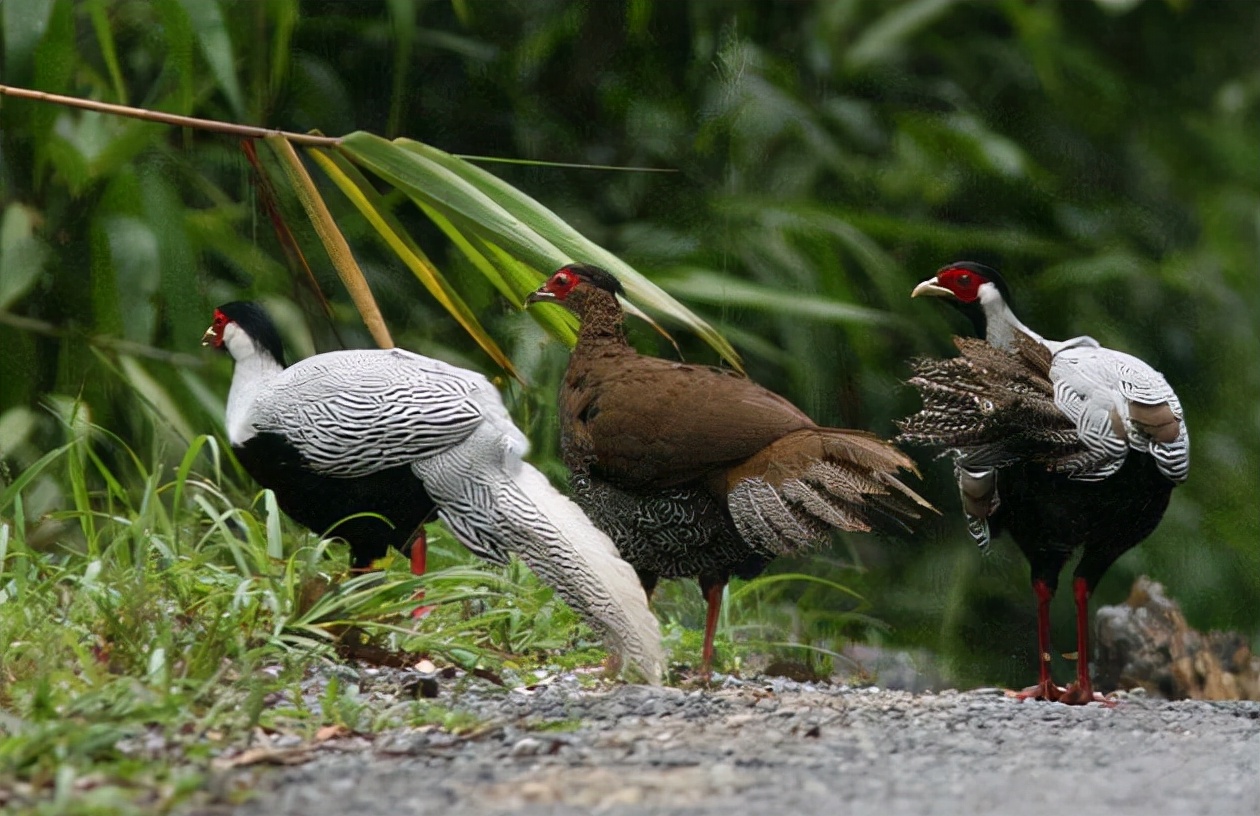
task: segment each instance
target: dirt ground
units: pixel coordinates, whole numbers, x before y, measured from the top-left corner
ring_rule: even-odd
[[[998,690],[912,694],[906,692],[772,680],[728,682],[714,691],[583,684],[570,674],[534,686],[510,690],[475,679],[440,681],[436,700],[452,710],[467,711],[476,726],[457,734],[433,725],[397,730],[374,736],[334,735],[315,746],[272,747],[273,755],[257,763],[226,761],[214,784],[217,805],[201,804],[185,813],[251,816],[393,813],[491,814],[498,813],[718,814],[724,816],[771,813],[902,814],[1260,814],[1260,702],[1169,702],[1121,694],[1115,707],[1077,707],[1011,700]],[[362,679],[363,694],[389,700],[416,690],[416,683],[369,672]]]

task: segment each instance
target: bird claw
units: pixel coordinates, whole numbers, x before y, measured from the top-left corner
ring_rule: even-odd
[[[1108,708],[1113,708],[1117,705],[1117,701],[1107,697],[1078,682],[1074,682],[1064,690],[1058,702],[1070,705],[1086,705],[1093,702],[1097,702]]]
[[[713,672],[707,668],[701,668],[682,672],[677,679],[680,688],[710,690],[721,684],[721,679],[715,681]]]
[[[1007,696],[1022,701],[1030,699],[1061,703],[1067,705],[1085,705],[1096,702],[1109,708],[1117,706],[1116,701],[1075,682],[1065,688],[1057,686],[1050,679],[1018,691],[1007,691]]]
[[[1037,684],[1018,691],[1007,691],[1007,696],[1012,697],[1022,702],[1029,699],[1059,702],[1067,690],[1054,684],[1051,680],[1047,679]]]

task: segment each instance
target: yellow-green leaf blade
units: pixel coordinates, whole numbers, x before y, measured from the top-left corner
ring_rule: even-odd
[[[520,376],[511,360],[484,328],[468,306],[423,251],[406,232],[395,216],[387,209],[381,197],[354,166],[341,154],[320,148],[312,148],[307,151],[376,230],[380,236],[440,304],[499,366],[511,376],[520,380]]]
[[[393,348],[394,343],[369,286],[345,239],[291,143],[282,136],[267,136],[266,140],[276,154],[293,189],[327,251],[331,260],[374,339],[381,348]]]
[[[719,333],[670,295],[608,251],[581,235],[546,207],[487,172],[442,151],[404,138],[392,142],[358,131],[343,138],[339,149],[354,161],[407,193],[413,200],[442,214],[454,229],[465,236],[475,235],[544,275],[570,261],[592,262],[608,269],[625,285],[629,297],[639,304],[667,316],[698,334],[734,366],[739,367],[739,356]],[[515,275],[509,278],[517,304],[540,282],[539,278],[530,279],[525,287]]]

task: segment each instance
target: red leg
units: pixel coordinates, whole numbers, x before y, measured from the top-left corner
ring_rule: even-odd
[[[1077,623],[1077,680],[1064,691],[1059,701],[1066,704],[1083,705],[1092,702],[1099,702],[1109,706],[1114,706],[1115,702],[1094,691],[1089,676],[1089,628],[1088,605],[1090,590],[1084,578],[1076,577],[1073,586],[1076,607]]]
[[[410,558],[411,564],[411,574],[418,576],[425,574],[427,553],[427,539],[425,531],[422,526],[418,532],[417,536],[412,545]]]
[[[412,574],[418,576],[425,575],[427,552],[427,540],[425,530],[421,525],[412,544],[410,557]],[[412,617],[417,620],[432,611],[433,607],[422,605],[413,610]],[[422,600],[424,596],[424,589],[419,589],[414,596],[414,600]]]
[[[711,676],[711,669],[714,647],[714,640],[725,581],[708,586],[706,590],[707,610],[703,645],[701,674],[706,683]]]
[[[1063,689],[1055,685],[1050,674],[1050,603],[1055,592],[1042,579],[1035,579],[1032,584],[1038,602],[1037,611],[1037,626],[1039,665],[1039,683],[1014,694],[1018,700],[1033,699],[1055,701],[1062,695]]]

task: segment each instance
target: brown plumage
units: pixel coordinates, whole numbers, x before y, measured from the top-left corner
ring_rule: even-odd
[[[907,382],[919,390],[924,407],[916,414],[900,423],[899,442],[940,447],[962,453],[971,467],[1000,467],[1020,460],[1045,465],[1048,471],[1065,472],[1078,468],[1086,453],[1081,445],[1073,422],[1056,407],[1050,373],[1051,356],[1048,348],[1026,336],[1017,335],[1013,352],[997,348],[978,338],[953,337],[961,356],[948,359],[918,358],[911,363],[916,375]]]
[[[899,470],[917,471],[910,457],[867,432],[820,427],[792,403],[734,372],[639,355],[626,341],[623,329],[624,313],[616,298],[621,285],[605,270],[577,263],[558,270],[529,300],[562,303],[579,317],[582,326],[560,392],[561,449],[578,501],[597,526],[607,532],[636,571],[649,595],[659,578],[697,577],[709,603],[702,666],[708,671],[722,589],[732,575],[753,578],[774,557],[822,544],[832,528],[853,531],[903,529],[929,505],[896,478]]]

